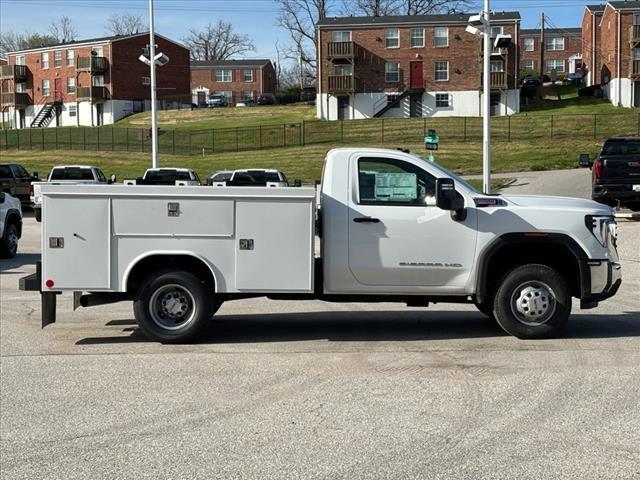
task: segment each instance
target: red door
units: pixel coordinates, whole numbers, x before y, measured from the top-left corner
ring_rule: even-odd
[[[62,78],[55,78],[54,81],[54,99],[57,100],[61,100],[62,98]]]
[[[410,62],[410,89],[420,89],[424,88],[423,67],[423,62]]]

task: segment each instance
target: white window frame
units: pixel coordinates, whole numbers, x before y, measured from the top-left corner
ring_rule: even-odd
[[[452,98],[451,94],[447,93],[435,93],[435,104],[436,108],[452,108]],[[439,101],[441,101],[443,96],[446,97],[447,104],[445,105],[438,105]]]
[[[434,30],[434,47],[437,48],[445,48],[449,46],[449,32],[448,27],[435,27]],[[438,44],[438,39],[442,39],[445,38],[446,40],[446,44],[441,44],[443,45]],[[443,31],[447,34],[445,35],[438,35],[438,32],[442,32]]]
[[[504,27],[502,26],[492,26],[491,29],[491,38],[495,38],[498,36],[497,35],[505,33],[504,32]]]
[[[249,83],[254,81],[254,73],[253,69],[249,69],[243,69],[243,81]],[[247,79],[247,73],[249,73],[249,79]]]
[[[535,68],[535,60],[531,59],[527,59],[523,60],[523,69],[526,70],[534,70]]]
[[[232,69],[224,69],[220,68],[214,70],[214,81],[220,83],[231,83],[233,80],[233,73]]]
[[[352,36],[351,31],[341,30],[335,30],[337,31],[332,31],[331,36],[331,42],[335,43],[339,43],[350,42],[352,38]],[[345,37],[346,35],[347,39],[345,41]]]
[[[505,62],[502,60],[491,60],[490,63],[490,72],[495,73],[495,72],[504,73],[505,69]]]
[[[385,62],[385,83],[400,83],[400,62]],[[395,75],[395,79],[390,79],[388,75]],[[392,66],[397,66],[397,68],[395,69],[388,68]]]
[[[565,51],[565,41],[564,37],[550,37],[545,39],[545,51]]]
[[[96,46],[93,46],[91,51],[95,53],[95,56],[102,57],[104,56],[103,47],[100,45]]]
[[[66,93],[70,95],[74,95],[76,92],[76,80],[74,76],[69,76],[68,78],[67,76],[66,89]]]
[[[632,52],[633,60],[636,61],[640,61],[640,47],[635,47],[637,48],[633,48],[633,54]]]
[[[48,69],[49,67],[49,52],[42,52],[41,55],[41,68],[44,69]]]
[[[62,66],[62,50],[55,50],[54,53],[54,68],[61,68]]]
[[[634,14],[633,21],[633,25],[640,25],[640,13],[636,13],[638,14]]]
[[[67,106],[68,110],[68,116],[71,117],[77,117],[77,105],[73,104],[71,104]]]
[[[16,93],[26,93],[26,82],[18,82],[16,83],[16,87],[15,89]]]
[[[254,99],[254,92],[252,91],[243,91],[242,94],[242,99],[243,101],[252,100]]]
[[[334,65],[334,75],[337,76],[352,76],[353,74],[353,65],[349,64],[338,64]]]
[[[532,52],[535,51],[535,39],[533,38],[525,38],[523,39],[524,47],[524,51],[528,52]]]
[[[104,87],[104,75],[96,75],[92,77],[92,86],[97,87]]]
[[[75,65],[75,51],[72,49],[67,49],[66,52],[66,65],[70,67],[76,66]]]
[[[142,78],[142,85],[150,85],[151,83],[150,77],[144,76]]]
[[[25,65],[25,55],[16,55],[15,60],[15,64],[18,65]]]
[[[400,28],[395,27],[385,29],[385,48],[392,49],[400,47]],[[389,43],[392,41],[396,44],[394,45]]]
[[[449,80],[449,62],[447,61],[437,61],[435,62],[434,63],[434,77],[435,81],[440,82],[450,81]],[[443,73],[441,72],[446,72],[446,78],[438,78],[438,72]],[[446,70],[440,69],[437,68],[443,64],[447,65],[446,66]]]
[[[43,79],[41,83],[41,87],[42,95],[43,97],[47,97],[51,95],[50,87],[50,83],[49,79]]]
[[[552,59],[550,60],[546,60],[545,64],[546,70],[550,72],[555,69],[556,71],[560,73],[564,73],[565,71],[565,63],[567,63],[563,60]],[[561,68],[558,68],[559,63],[561,66]]]
[[[413,27],[415,28],[411,28],[410,35],[410,48],[424,48],[425,44],[425,28]]]

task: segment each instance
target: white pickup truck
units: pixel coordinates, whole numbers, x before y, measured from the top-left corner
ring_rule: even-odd
[[[180,186],[197,186],[201,184],[198,174],[194,170],[186,168],[170,168],[165,167],[161,168],[151,168],[146,170],[143,176],[136,179],[125,179],[123,183],[126,185],[157,185]]]
[[[55,320],[55,294],[72,290],[76,305],[89,306],[133,299],[135,318],[145,335],[162,342],[187,342],[195,339],[224,301],[259,296],[293,300],[318,299],[334,302],[404,302],[410,306],[426,306],[431,302],[472,303],[489,316],[493,316],[505,331],[520,338],[539,338],[557,335],[569,318],[573,297],[580,299],[582,308],[591,308],[615,294],[621,283],[621,268],[616,250],[616,225],[611,208],[589,200],[554,197],[481,194],[454,174],[413,154],[387,149],[343,148],[327,153],[317,206],[315,188],[102,186],[96,185],[43,185],[42,264],[33,275],[21,279],[20,289],[41,291],[43,303],[43,326]],[[315,236],[319,236],[320,251],[315,251]]]
[[[84,165],[62,165],[53,167],[48,177],[46,182],[31,182],[30,195],[31,204],[34,210],[35,217],[37,221],[41,222],[41,205],[42,201],[41,188],[42,184],[62,184],[66,185],[79,184],[107,184],[115,181],[115,175],[108,180],[100,168],[94,166]]]

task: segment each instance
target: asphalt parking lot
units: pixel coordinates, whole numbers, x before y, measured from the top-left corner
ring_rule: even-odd
[[[129,303],[72,311],[71,296],[60,298],[57,323],[41,331],[38,294],[17,291],[18,278],[32,272],[39,253],[39,225],[29,216],[17,258],[3,262],[0,271],[0,475],[3,479],[194,478],[405,478],[632,479],[640,476],[640,222],[619,222],[619,250],[623,265],[623,285],[617,296],[593,310],[580,311],[574,303],[574,314],[563,339],[523,341],[507,336],[472,307],[442,305],[413,309],[393,304],[374,305],[279,302],[255,299],[225,304],[207,336],[198,345],[168,346],[147,341],[137,330]]]

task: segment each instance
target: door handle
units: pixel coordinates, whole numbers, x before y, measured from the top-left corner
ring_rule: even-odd
[[[357,217],[353,219],[354,222],[359,223],[380,223],[380,221],[378,218],[368,217]]]

